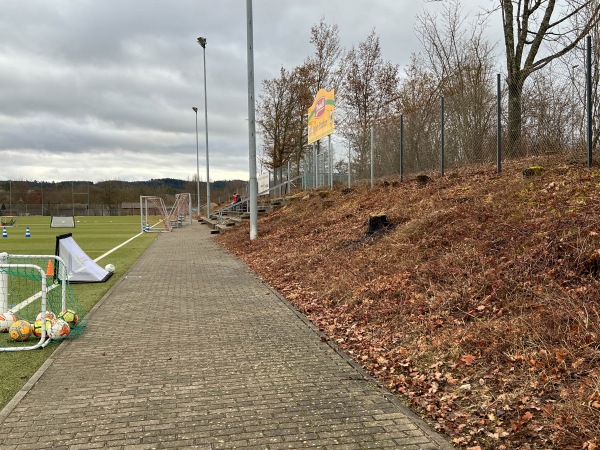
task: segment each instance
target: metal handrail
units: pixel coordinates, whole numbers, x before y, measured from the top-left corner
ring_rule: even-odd
[[[249,201],[249,197],[245,199],[235,203],[230,204],[216,212],[213,215],[217,216],[217,223],[222,225],[223,219],[223,213],[234,210],[234,209],[238,209],[242,206],[246,205],[244,209],[247,211],[249,209],[247,205]],[[295,188],[296,186],[293,182],[303,177],[300,175],[275,186],[270,188],[266,190],[259,192],[258,195],[263,195],[272,191],[278,189],[287,184],[293,184]]]

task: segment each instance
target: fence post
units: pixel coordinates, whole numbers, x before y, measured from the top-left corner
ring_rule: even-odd
[[[444,176],[444,126],[445,128],[444,119],[444,98],[445,97],[441,96],[441,106],[440,110],[441,122],[441,130],[440,139],[441,143],[440,150],[440,162],[441,176]]]
[[[313,143],[313,160],[314,166],[313,187],[317,189],[318,167],[318,161],[317,148],[316,144]]]
[[[352,141],[348,140],[348,188],[352,187],[351,186],[351,142]]]
[[[328,160],[329,170],[329,185],[330,189],[333,189],[333,158],[332,149],[331,138],[331,134],[329,134],[328,137],[328,156],[329,162]]]
[[[593,139],[592,130],[592,87],[591,82],[592,78],[591,74],[592,66],[591,59],[592,55],[591,42],[591,37],[589,34],[586,38],[586,55],[587,53],[586,62],[586,102],[587,128],[588,165],[588,168],[592,166],[592,137]]]
[[[501,113],[501,75],[497,73],[497,173],[500,174],[502,169],[502,161],[501,144],[502,136]]]
[[[404,169],[403,164],[403,155],[404,151],[403,144],[404,133],[403,118],[403,114],[401,114],[400,117],[400,180],[402,183],[403,179],[403,173]]]
[[[371,126],[371,188],[374,188],[374,137],[374,126]]]

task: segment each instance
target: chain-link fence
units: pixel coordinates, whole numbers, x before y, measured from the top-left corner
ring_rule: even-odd
[[[332,164],[329,162],[328,149],[325,139],[318,147],[313,146],[305,156],[303,167],[305,188],[329,186],[332,172],[335,183],[432,172],[440,173],[470,164],[484,164],[501,168],[501,162],[509,159],[545,157],[555,155],[582,162],[600,161],[598,135],[600,131],[600,102],[597,98],[597,88],[600,84],[596,67],[592,71],[594,84],[586,83],[587,66],[571,66],[563,70],[551,70],[535,72],[520,85],[501,74],[453,93],[432,95],[417,106],[403,108],[402,114],[380,120],[364,130],[353,130],[352,142],[337,137]],[[588,143],[588,121],[591,116],[592,140]]]

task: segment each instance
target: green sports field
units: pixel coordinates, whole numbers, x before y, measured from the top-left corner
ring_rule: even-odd
[[[55,254],[56,236],[72,232],[73,238],[85,253],[94,260],[131,238],[141,233],[140,216],[98,217],[75,217],[75,228],[50,228],[50,217],[31,217],[18,217],[16,227],[5,227],[8,237],[0,238],[0,253],[36,255],[51,255]],[[115,273],[106,283],[78,284],[71,285],[73,294],[86,312],[90,310],[139,257],[157,236],[157,233],[143,233],[124,246],[97,261],[102,267],[111,262],[116,268]],[[52,353],[57,348],[57,344],[51,344],[43,349],[15,352],[0,352],[0,408],[4,407]],[[0,347],[7,346],[8,333],[0,333]],[[24,237],[29,226],[30,237]]]

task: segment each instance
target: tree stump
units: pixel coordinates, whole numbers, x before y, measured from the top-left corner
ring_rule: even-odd
[[[368,225],[367,235],[371,235],[379,231],[388,229],[391,224],[386,215],[381,214],[377,215],[370,215]]]
[[[431,179],[429,176],[425,175],[417,175],[416,180],[417,184],[419,187],[423,187],[427,185],[431,180]]]

